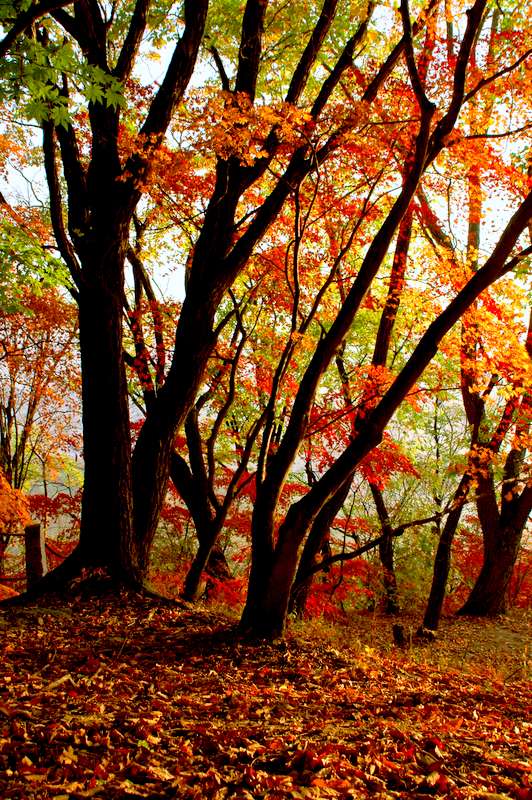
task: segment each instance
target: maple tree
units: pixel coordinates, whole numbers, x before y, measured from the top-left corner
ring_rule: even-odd
[[[277,450],[272,456],[262,484],[258,489],[253,521],[253,558],[247,603],[242,622],[253,630],[282,631],[290,590],[298,562],[300,548],[312,523],[328,501],[353,474],[357,466],[381,440],[386,425],[433,357],[441,340],[461,314],[478,296],[474,288],[485,269],[490,271],[502,255],[501,267],[510,251],[503,255],[505,234],[501,238],[487,261],[462,287],[456,296],[430,325],[392,383],[373,406],[365,409],[364,417],[343,453],[325,470],[306,495],[293,505],[276,533],[275,512],[276,503],[288,470],[306,431],[307,421],[318,383],[345,337],[384,257],[393,236],[417,188],[420,176],[441,150],[443,143],[438,139],[443,130],[451,130],[458,116],[458,109],[465,95],[465,72],[454,71],[454,92],[449,106],[432,131],[430,120],[433,112],[415,64],[410,39],[406,51],[413,93],[422,115],[415,148],[410,150],[411,165],[402,189],[363,258],[356,277],[332,324],[317,345],[301,383],[282,439]],[[473,11],[468,18],[468,27],[460,46],[458,60],[465,68],[475,37],[475,24],[480,27],[482,15],[478,6],[478,22],[473,21]],[[517,214],[522,216],[517,225],[520,233],[525,230],[529,220],[529,194]],[[403,22],[407,31],[408,19],[403,5]],[[515,241],[510,234],[510,248]]]
[[[484,441],[480,442],[477,457],[485,461],[477,471],[476,505],[484,541],[484,558],[482,567],[469,597],[460,610],[462,614],[501,614],[507,609],[507,594],[523,533],[532,509],[532,488],[525,457],[530,447],[530,434],[531,416],[529,382],[526,382],[521,395],[513,396],[506,402],[502,418],[487,447]],[[498,497],[494,465],[486,457],[486,449],[497,449],[506,427],[510,427],[513,435],[509,446],[502,460],[502,477]],[[532,316],[528,330],[526,346],[529,357],[532,357]],[[484,403],[479,403],[477,398],[480,414],[486,413]],[[530,375],[530,363],[526,374]]]
[[[390,426],[393,415],[410,396],[445,336],[493,283],[524,264],[530,250],[518,244],[529,222],[531,201],[524,164],[497,156],[509,210],[473,271],[454,269],[451,260],[428,254],[448,234],[441,222],[445,186],[461,168],[479,157],[477,142],[493,135],[520,144],[521,110],[508,131],[503,114],[515,97],[518,109],[527,109],[525,60],[530,54],[519,31],[527,22],[519,13],[495,23],[498,14],[484,0],[453,8],[454,28],[435,2],[413,9],[415,23],[405,2],[398,9],[365,7],[329,0],[296,14],[296,5],[250,0],[237,12],[231,3],[184,2],[175,29],[173,17],[161,20],[147,1],[141,0],[118,13],[86,1],[19,13],[6,4],[3,13],[5,62],[2,73],[8,106],[39,120],[55,244],[70,273],[71,289],[79,305],[85,475],[79,546],[50,582],[86,566],[106,567],[116,580],[142,584],[172,465],[181,464],[181,492],[191,475],[209,534],[197,533],[204,543],[198,571],[215,544],[223,514],[213,528],[213,449],[229,407],[231,368],[219,399],[213,395],[217,342],[241,380],[249,368],[237,324],[225,325],[228,291],[234,292],[233,322],[247,292],[253,303],[275,304],[273,348],[268,349],[268,332],[258,336],[256,367],[261,397],[247,463],[234,453],[233,476],[243,469],[255,474],[256,497],[251,525],[252,563],[242,628],[265,635],[281,632],[304,542],[316,549],[300,562],[311,564],[349,491],[354,473],[361,470],[371,485],[382,532],[380,543],[391,606],[394,602],[392,530],[383,492],[393,471],[416,470],[401,454],[401,439]],[[185,268],[185,296],[175,314],[175,328],[165,333],[142,259],[154,266],[162,249]],[[178,39],[161,82],[149,85],[135,65],[167,35]],[[144,416],[131,443],[127,363],[133,367],[141,388]],[[415,316],[413,285],[427,262],[434,285],[424,301],[429,326]],[[303,451],[309,452],[307,483],[292,479]],[[261,259],[278,283],[274,294],[256,271]],[[188,453],[175,453],[181,424],[188,425]],[[148,343],[138,319],[143,314],[153,320],[152,342]],[[203,390],[207,391],[203,429],[194,423]],[[125,351],[124,318],[131,329],[134,354]],[[129,301],[125,273],[131,268],[135,299]],[[468,128],[466,116],[474,103],[478,126]],[[197,61],[200,88],[188,87]],[[427,245],[410,247],[411,238],[426,238]],[[404,347],[389,350],[394,336]],[[209,62],[217,72],[203,78]],[[411,284],[403,277],[409,261]]]
[[[76,364],[77,322],[74,308],[62,299],[54,289],[48,289],[38,296],[27,291],[20,296],[25,309],[0,313],[1,344],[0,349],[0,464],[9,483],[16,489],[23,488],[32,472],[36,473],[36,462],[39,462],[39,473],[46,474],[47,465],[53,468],[53,461],[76,444],[76,408],[78,401],[78,393]]]

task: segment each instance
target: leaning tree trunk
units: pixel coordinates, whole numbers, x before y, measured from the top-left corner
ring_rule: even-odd
[[[178,493],[183,500],[192,518],[198,540],[198,548],[185,579],[182,597],[192,603],[199,597],[202,575],[204,571],[212,578],[226,581],[231,575],[227,561],[218,540],[226,516],[224,508],[214,509],[210,501],[209,494],[202,480],[197,480],[186,461],[174,449],[170,458],[170,477]],[[201,441],[197,445],[201,449]]]
[[[328,542],[331,525],[346,499],[351,485],[350,479],[340,489],[325,505],[316,518],[304,546],[291,593],[289,608],[302,618],[304,614],[307,601],[314,577],[313,568],[316,564],[317,555],[321,552],[323,556],[331,553],[324,553],[325,548],[331,549]]]
[[[213,329],[214,312],[218,304],[220,292],[205,288],[202,293],[195,289],[197,281],[189,285],[176,332],[174,360],[165,382],[152,406],[148,410],[134,450],[132,468],[135,503],[135,531],[140,563],[143,569],[147,568],[151,546],[166,495],[175,437],[179,428],[193,404],[216,339]]]
[[[200,594],[202,577],[204,571],[212,578],[226,580],[230,578],[230,571],[224,554],[217,542],[221,527],[214,522],[209,531],[203,531],[199,537],[199,546],[185,579],[182,598],[190,602],[195,602]]]

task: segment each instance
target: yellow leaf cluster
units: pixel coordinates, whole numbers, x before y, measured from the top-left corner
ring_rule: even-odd
[[[246,94],[237,94],[222,92],[213,98],[207,109],[207,114],[203,120],[206,145],[210,147],[221,158],[237,157],[243,164],[251,165],[257,160],[268,155],[264,147],[267,136],[274,129],[278,140],[284,143],[292,143],[298,140],[303,129],[310,119],[308,113],[284,102],[278,106],[269,105],[257,106],[252,104]]]

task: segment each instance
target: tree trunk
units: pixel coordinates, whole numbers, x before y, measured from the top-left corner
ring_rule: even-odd
[[[394,549],[393,544],[394,538],[390,528],[383,533],[384,538],[379,545],[379,554],[382,567],[382,577],[384,594],[383,603],[385,614],[395,615],[399,614],[400,610],[397,581],[394,562]]]
[[[339,490],[324,506],[316,518],[304,546],[291,593],[289,608],[302,618],[304,614],[307,600],[315,575],[310,572],[316,563],[317,555],[326,547],[331,525],[346,499],[351,485],[350,479],[341,486]]]
[[[254,579],[250,581],[246,603],[239,626],[243,632],[262,638],[273,639],[284,636],[285,627],[291,590],[299,560],[299,548],[297,544],[297,537],[287,537],[273,559],[270,568],[266,564],[259,581],[255,573]]]
[[[136,585],[142,582],[144,571],[139,564],[132,533],[132,510],[130,432],[127,385],[122,352],[122,333],[123,299],[122,294],[123,260],[119,248],[114,247],[114,258],[109,254],[83,283],[79,298],[80,347],[82,382],[83,418],[83,450],[85,469],[79,547],[81,560],[86,566],[105,567],[115,579]]]
[[[465,473],[462,478],[453,498],[453,509],[448,515],[438,543],[434,564],[433,578],[423,621],[423,627],[430,630],[437,630],[445,597],[447,583],[451,562],[451,551],[452,545],[472,478],[469,473]]]
[[[508,524],[499,528],[495,547],[486,550],[483,564],[479,575],[468,599],[458,612],[459,615],[483,616],[496,616],[507,612],[508,589],[519,550],[523,528],[519,526]]]
[[[382,576],[384,595],[384,612],[390,614],[398,614],[400,611],[397,582],[394,561],[393,531],[381,488],[370,482],[370,487],[375,504],[380,524],[383,538],[379,545],[379,554],[382,567]]]
[[[197,551],[185,579],[183,593],[183,598],[191,602],[195,601],[199,594],[202,574],[204,570],[212,577],[220,580],[229,579],[231,575],[225,556],[217,541],[225,520],[225,507],[213,508],[208,489],[203,481],[203,475],[198,479],[185,460],[174,449],[170,457],[170,477],[175,487],[191,514],[199,544]],[[201,452],[201,443],[198,432],[198,448]]]
[[[208,535],[203,534],[199,544],[198,549],[185,578],[182,597],[189,602],[195,602],[200,595],[201,581],[204,572],[212,578],[219,580],[228,580],[231,576],[228,564],[222,549],[216,542],[221,529],[217,528]]]
[[[457,613],[461,615],[482,616],[496,616],[507,612],[507,592],[513,569],[517,552],[508,551],[504,553],[499,552],[495,559],[486,557],[480,573],[468,599]]]
[[[4,572],[4,566],[5,554],[7,550],[9,543],[10,535],[0,532],[0,577]]]

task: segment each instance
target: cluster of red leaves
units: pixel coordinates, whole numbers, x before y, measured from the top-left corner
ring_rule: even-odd
[[[334,565],[320,580],[316,580],[312,583],[306,605],[306,614],[309,618],[316,617],[323,617],[327,620],[340,621],[345,618],[344,604],[351,608],[358,605],[367,606],[369,601],[374,600],[375,596],[381,585],[380,571],[369,561],[363,558],[356,558],[341,565]]]
[[[69,606],[5,611],[0,618],[6,645],[0,672],[0,795],[7,800],[102,798],[241,798],[404,798],[427,795],[460,799],[491,796],[527,800],[531,797],[526,748],[526,685],[519,670],[505,681],[483,671],[464,673],[420,663],[408,652],[359,647],[336,649],[321,638],[293,638],[274,644],[251,644],[239,639],[222,618],[147,602],[112,602],[108,598]]]

